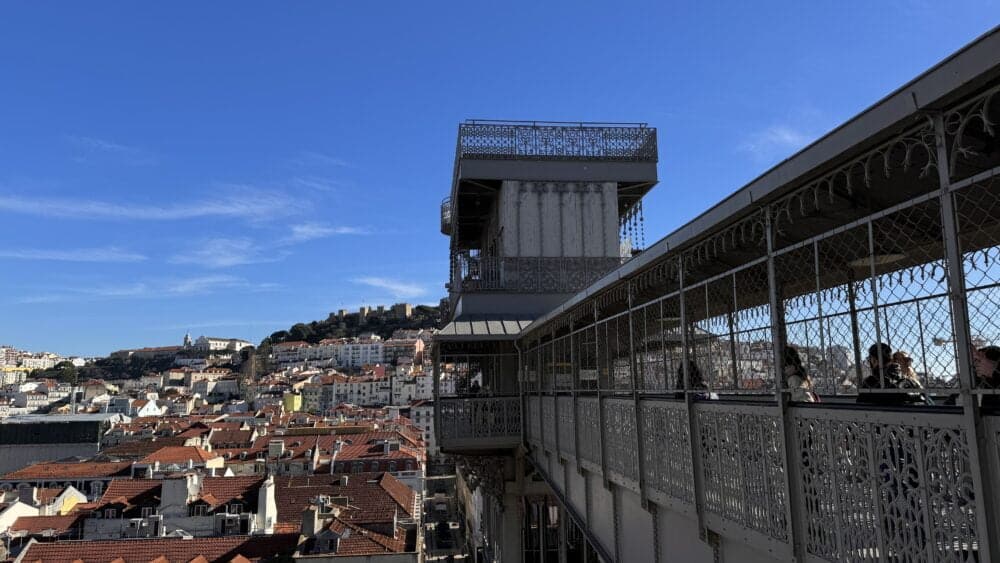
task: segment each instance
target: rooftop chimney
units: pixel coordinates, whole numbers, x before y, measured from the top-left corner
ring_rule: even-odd
[[[268,444],[268,457],[273,458],[280,458],[285,451],[284,444],[284,440],[270,440]]]

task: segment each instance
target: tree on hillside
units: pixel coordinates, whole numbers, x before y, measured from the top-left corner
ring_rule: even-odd
[[[79,374],[77,368],[69,361],[61,361],[51,368],[34,370],[31,374],[33,378],[42,379],[55,379],[61,382],[68,383],[75,385],[78,383]]]

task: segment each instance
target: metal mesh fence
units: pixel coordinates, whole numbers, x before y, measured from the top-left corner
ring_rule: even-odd
[[[1000,347],[1000,221],[1000,177],[993,176],[955,191],[952,195],[954,203],[962,258],[971,345],[973,350],[962,352],[970,354],[973,370],[971,383],[981,393],[993,394],[1000,385],[999,369]]]

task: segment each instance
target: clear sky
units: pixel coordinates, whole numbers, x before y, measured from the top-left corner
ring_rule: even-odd
[[[466,118],[614,121],[644,121],[659,128],[661,182],[646,201],[646,241],[655,240],[1000,22],[997,1],[775,2],[690,2],[576,2],[161,2],[4,2],[0,9],[0,343],[67,354],[105,354],[118,348],[179,343],[184,333],[259,339],[294,322],[323,318],[336,309],[391,302],[435,303],[444,295],[448,240],[438,232],[438,205],[449,189],[457,123]]]

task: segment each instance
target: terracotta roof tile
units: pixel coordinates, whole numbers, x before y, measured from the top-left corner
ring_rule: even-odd
[[[110,477],[129,473],[131,465],[129,461],[114,462],[72,461],[70,462],[40,462],[7,474],[2,477],[7,480],[24,479],[50,479],[87,478]]]
[[[109,504],[121,504],[127,506],[133,506],[147,500],[152,500],[160,497],[163,481],[158,479],[134,479],[124,478],[122,479],[113,479],[109,484],[96,504],[102,506]]]
[[[257,496],[264,478],[259,476],[235,476],[233,477],[205,477],[202,483],[201,494],[203,498],[210,497],[214,500],[209,503],[212,507],[227,504],[233,501],[239,501],[250,504],[255,507],[257,503]]]
[[[36,496],[40,505],[45,505],[49,504],[57,498],[65,489],[64,487],[44,487],[42,488],[36,488]]]
[[[40,535],[51,530],[54,535],[60,535],[68,533],[75,528],[82,517],[79,513],[62,516],[26,516],[18,517],[11,526],[9,530],[10,534]]]
[[[226,429],[218,429],[212,431],[209,440],[214,449],[217,445],[225,448],[229,444],[235,444],[231,447],[247,447],[252,444],[253,430],[242,430],[236,429],[232,430]]]
[[[148,563],[161,557],[170,563],[188,563],[200,556],[210,563],[252,562],[293,550],[298,540],[298,534],[276,534],[269,536],[243,536],[176,538],[163,538],[43,542],[35,543],[26,548],[21,557],[22,562],[68,563],[77,560],[87,563],[106,563],[114,561],[125,563]]]
[[[362,556],[389,552],[394,553],[401,553],[405,551],[406,544],[404,540],[388,536],[366,529],[337,517],[329,528],[337,532],[341,537],[337,547],[336,556]],[[397,530],[397,536],[402,535]]]
[[[142,461],[146,463],[160,462],[169,464],[186,463],[190,460],[197,462],[203,463],[209,460],[219,457],[216,453],[207,451],[199,447],[191,446],[166,446],[145,457]]]
[[[167,446],[182,446],[187,438],[180,436],[173,436],[169,437],[160,437],[156,439],[136,440],[103,449],[100,453],[105,456],[137,458],[140,459],[153,453]]]
[[[414,515],[416,494],[389,473],[366,473],[347,475],[347,484],[343,485],[344,475],[318,475],[297,477],[279,476],[275,478],[275,493],[278,523],[298,526],[301,522],[302,512],[318,495],[348,496],[350,509],[341,513],[344,520],[359,524],[393,522],[397,514],[401,517]]]

